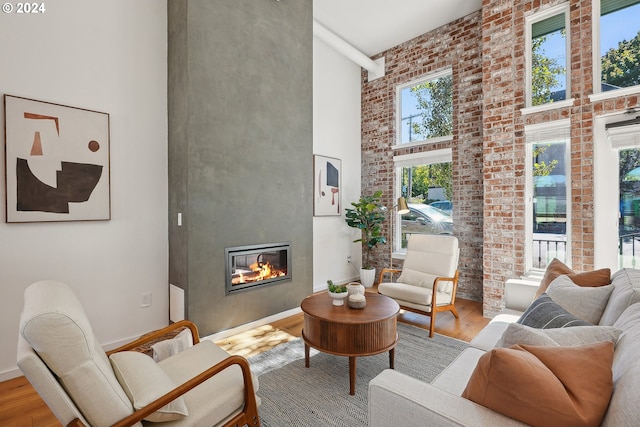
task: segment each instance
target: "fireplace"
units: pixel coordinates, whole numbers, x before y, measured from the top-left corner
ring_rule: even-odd
[[[291,259],[290,242],[269,244],[242,246],[225,248],[226,264],[226,294],[238,292],[283,282],[291,280]]]

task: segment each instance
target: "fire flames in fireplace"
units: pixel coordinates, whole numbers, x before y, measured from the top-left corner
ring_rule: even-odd
[[[287,272],[276,268],[269,262],[264,263],[260,262],[257,262],[250,265],[248,270],[241,270],[243,269],[236,270],[232,277],[232,285],[236,285],[244,283],[251,283],[263,280],[285,276]]]
[[[291,265],[290,242],[272,244],[235,247],[225,249],[227,259],[226,272],[226,294],[240,290],[244,290],[285,281],[291,281],[290,263]]]

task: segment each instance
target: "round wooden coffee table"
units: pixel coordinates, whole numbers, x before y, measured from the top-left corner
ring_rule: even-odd
[[[301,304],[301,308],[304,313],[304,324],[302,334],[305,344],[305,366],[309,368],[309,352],[311,347],[323,352],[341,356],[349,356],[349,368],[350,394],[355,395],[356,367],[356,357],[373,355],[389,351],[390,368],[394,368],[395,347],[398,341],[397,328],[397,315],[399,311],[399,306],[394,300],[382,295],[371,293],[366,293],[366,305],[364,309],[350,309],[346,303],[342,306],[333,306],[331,297],[325,291],[305,298]]]

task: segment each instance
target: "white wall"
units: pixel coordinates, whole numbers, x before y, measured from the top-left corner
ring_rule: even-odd
[[[336,158],[342,160],[341,198],[342,216],[314,217],[313,225],[314,241],[314,256],[313,260],[314,291],[325,289],[327,278],[339,283],[359,279],[359,271],[346,262],[347,255],[351,255],[353,264],[359,269],[361,265],[361,247],[359,243],[351,243],[360,236],[358,231],[347,226],[344,217],[344,209],[359,198],[361,187],[361,68],[316,38],[314,38],[313,93],[313,153]]]
[[[55,279],[69,283],[83,304],[100,342],[108,346],[168,324],[167,141],[167,50],[166,0],[57,0],[45,3],[46,11],[38,15],[1,14],[0,19],[0,93],[18,96],[110,113],[111,197],[112,217],[111,221],[14,224],[6,224],[3,209],[0,232],[0,381],[20,375],[16,368],[16,344],[24,289],[32,282],[43,279]],[[141,293],[152,292],[152,307],[140,308]],[[4,151],[0,150],[0,167],[4,176]],[[4,205],[5,196],[2,184],[0,198]],[[3,119],[0,134],[4,133]]]

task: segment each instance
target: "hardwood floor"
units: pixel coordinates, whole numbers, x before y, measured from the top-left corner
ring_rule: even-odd
[[[0,382],[0,427],[59,427],[60,425],[46,405],[23,376],[4,382]],[[241,355],[247,358],[270,349],[277,345],[294,339],[301,336],[303,325],[303,314],[301,313],[227,338],[215,343],[230,353]],[[439,313],[436,319],[435,332],[469,342],[490,320],[482,317],[482,303],[458,298],[455,304],[460,317],[456,320],[450,312]],[[429,318],[415,313],[401,311],[397,320],[429,330]],[[366,291],[375,292],[375,288]]]

